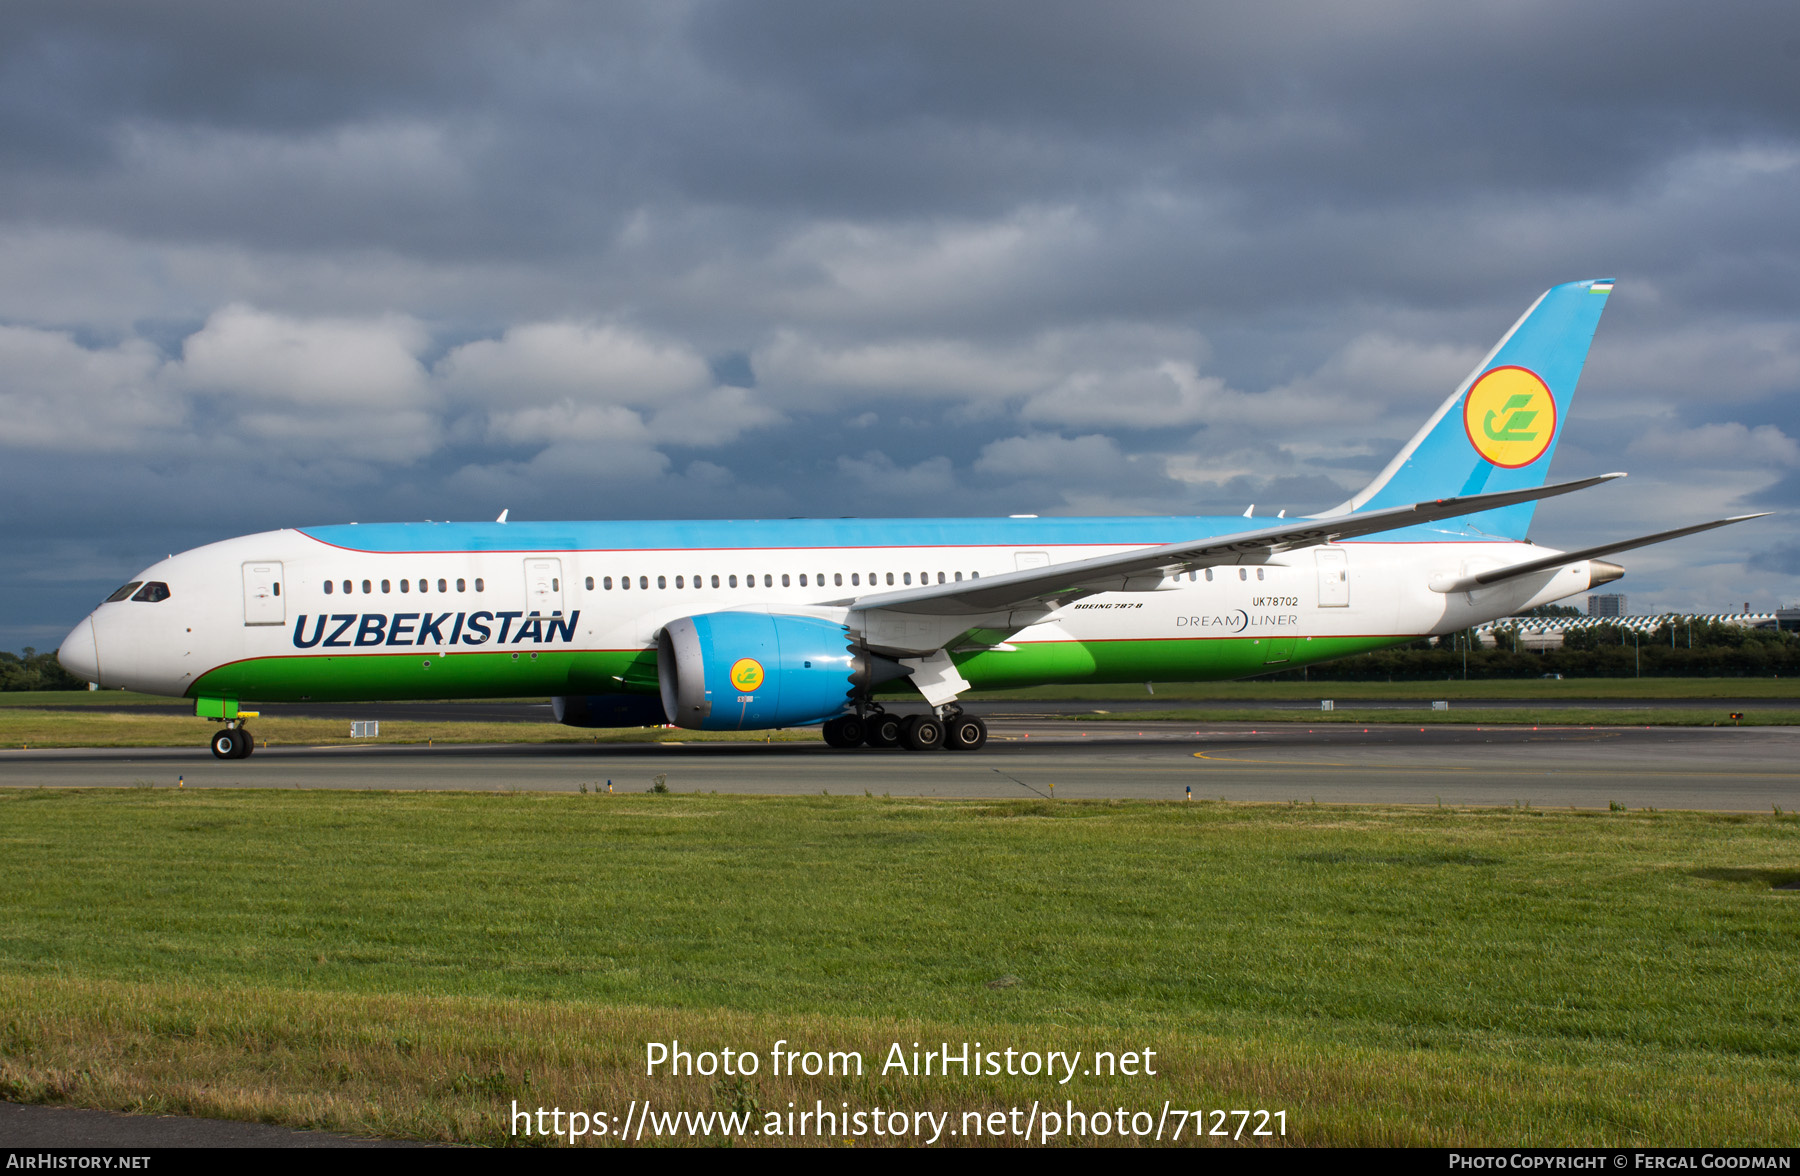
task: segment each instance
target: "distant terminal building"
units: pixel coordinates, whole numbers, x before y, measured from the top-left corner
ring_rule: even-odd
[[[1672,622],[1677,630],[1686,625],[1724,624],[1758,628],[1794,628],[1800,625],[1800,609],[1783,609],[1776,612],[1716,614],[1666,614],[1650,616],[1611,616],[1515,617],[1489,622],[1476,628],[1475,633],[1482,646],[1492,648],[1498,644],[1500,631],[1505,631],[1509,645],[1516,630],[1518,649],[1536,652],[1562,648],[1565,633],[1606,625],[1647,636]],[[1622,596],[1610,599],[1624,600]]]
[[[1587,597],[1587,614],[1591,617],[1616,618],[1625,617],[1628,613],[1626,596],[1622,594],[1594,594]]]

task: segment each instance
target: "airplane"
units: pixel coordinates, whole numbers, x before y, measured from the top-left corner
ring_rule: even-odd
[[[193,699],[196,716],[218,722],[210,747],[221,760],[250,756],[249,702],[552,696],[554,719],[569,726],[751,730],[819,725],[829,746],[974,751],[986,743],[987,726],[958,703],[967,691],[1059,684],[1236,680],[1465,629],[1619,579],[1625,569],[1600,557],[1753,518],[1746,514],[1566,552],[1527,539],[1536,502],[1625,476],[1616,472],[1549,484],[1546,477],[1612,280],[1560,284],[1542,294],[1370,484],[1343,504],[1312,516],[1246,522],[1242,517],[1063,517],[540,522],[347,524],[288,528],[207,544],[152,565],[97,606],[61,643],[60,663],[95,685]],[[928,711],[903,716],[886,708],[896,695],[921,697]]]

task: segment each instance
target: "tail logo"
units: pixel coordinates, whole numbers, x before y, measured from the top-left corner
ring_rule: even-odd
[[[1502,468],[1520,468],[1537,460],[1547,451],[1556,431],[1556,404],[1546,384],[1536,373],[1519,366],[1501,366],[1487,371],[1472,385],[1464,399],[1464,425],[1471,444],[1484,459]]]
[[[764,668],[756,659],[744,658],[734,662],[729,672],[729,677],[734,688],[740,693],[752,693],[761,686],[765,678]]]

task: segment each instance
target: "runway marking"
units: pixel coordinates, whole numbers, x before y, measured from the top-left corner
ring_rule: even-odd
[[[992,771],[1038,795],[1047,799],[1052,799],[1040,790],[1002,771],[998,768],[991,768]]]
[[[1341,768],[1444,772],[1481,770],[1476,768],[1447,766],[1424,769],[1409,765],[1373,764],[1357,764],[1329,761],[1296,761],[1253,759],[1215,756],[1207,752],[1193,752],[1192,757],[1213,762],[1226,762],[1264,764],[1288,766],[1328,766]]]

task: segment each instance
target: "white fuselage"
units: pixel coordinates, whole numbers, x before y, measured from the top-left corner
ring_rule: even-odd
[[[213,670],[256,659],[508,653],[642,651],[652,648],[659,629],[678,617],[742,608],[845,619],[850,599],[913,584],[992,576],[1041,562],[1060,563],[1123,550],[1119,545],[908,547],[366,552],[340,548],[293,529],[230,539],[181,553],[142,571],[137,581],[167,584],[167,599],[102,603],[65,641],[64,662],[104,687],[183,696]],[[1591,579],[1586,561],[1472,592],[1435,592],[1429,584],[1555,554],[1542,546],[1499,542],[1364,542],[1301,550],[1168,578],[1158,590],[1106,593],[1063,606],[994,647],[1002,651],[1044,643],[1361,638],[1400,638],[1452,632],[1587,589]],[[532,617],[559,618],[555,625],[527,630]],[[509,694],[506,681],[495,681],[493,694]],[[1308,661],[1301,643],[1292,660]]]

